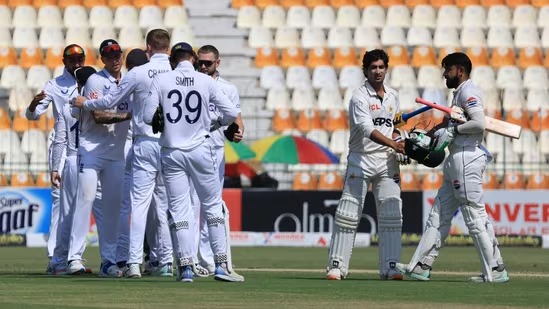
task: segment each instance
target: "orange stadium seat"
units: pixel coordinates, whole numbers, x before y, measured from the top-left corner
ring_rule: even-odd
[[[46,172],[42,172],[36,175],[36,186],[41,187],[51,187],[50,174]]]
[[[532,115],[530,123],[530,128],[536,133],[541,131],[542,130],[549,130],[549,110],[542,110],[540,111],[536,111],[532,113]]]
[[[29,5],[33,5],[32,0],[8,0],[8,5],[10,8],[14,8],[18,6]]]
[[[543,66],[543,56],[541,50],[538,48],[534,48],[530,47],[528,48],[522,48],[519,53],[519,58],[518,56],[517,64],[519,68],[524,69],[528,67],[529,66]]]
[[[338,48],[334,51],[333,62],[334,67],[339,68],[341,68],[345,66],[354,66],[358,64],[357,61],[358,56],[355,48],[341,47],[339,48]]]
[[[547,68],[549,68],[549,52],[546,52],[544,59],[543,65]]]
[[[337,130],[346,129],[348,128],[348,121],[346,113],[342,110],[337,109],[333,109],[326,112],[323,123],[323,129],[332,132]]]
[[[28,69],[34,65],[41,65],[44,63],[44,59],[42,51],[42,49],[38,48],[31,47],[27,48],[23,48],[21,51],[20,58],[20,66],[25,69]]]
[[[155,0],[132,0],[132,4],[137,8],[142,8],[145,6],[155,6],[157,5],[157,1]]]
[[[255,65],[260,68],[262,67],[269,66],[278,66],[279,64],[279,59],[278,50],[273,48],[268,47],[264,47],[262,48],[258,48],[257,51],[255,61]]]
[[[327,65],[331,65],[331,53],[329,49],[327,48],[322,48],[317,48],[311,49],[308,51],[307,60],[307,66],[311,68],[314,68],[318,66]]]
[[[497,5],[505,5],[505,0],[481,0],[481,5],[485,7],[486,8]]]
[[[8,112],[5,108],[0,108],[0,129],[10,129],[12,124],[11,123],[11,118]]]
[[[253,6],[255,5],[254,0],[232,0],[231,3],[232,7],[237,9],[244,6]]]
[[[63,60],[63,48],[61,47],[52,47],[47,49],[45,59],[45,63],[44,63],[48,68],[52,70],[61,65],[63,65],[62,58]]]
[[[532,5],[537,8],[540,8],[544,6],[549,6],[549,0],[531,0],[531,5]]]
[[[108,0],[108,6],[112,8],[117,8],[121,6],[128,5],[132,5],[131,0]]]
[[[399,5],[403,5],[405,4],[404,0],[379,0],[380,5],[384,7],[384,8],[388,8],[392,6]]]
[[[45,132],[49,132],[53,129],[54,125],[54,119],[49,117],[46,117],[45,115],[41,117],[40,117],[38,121],[36,121],[33,123],[35,127],[36,128],[41,130]]]
[[[183,1],[179,0],[158,0],[158,1],[157,5],[162,8],[165,9],[171,6],[180,6],[184,5]]]
[[[311,8],[313,8],[317,6],[328,5],[326,6],[330,5],[330,1],[328,0],[305,0],[305,5]]]
[[[467,6],[478,5],[482,4],[480,2],[480,0],[456,0],[455,2],[456,6],[457,6],[462,9],[466,7]]]
[[[527,182],[526,189],[536,190],[537,189],[549,189],[549,174],[543,173],[535,173],[528,176]]]
[[[283,49],[280,64],[283,68],[287,68],[291,66],[305,66],[306,63],[305,54],[304,50],[302,48],[292,47],[291,48],[287,48]]]
[[[0,47],[0,68],[3,68],[9,65],[17,65],[18,61],[17,60],[17,55],[15,49],[12,47]]]
[[[85,65],[90,66],[96,65],[98,63],[96,53],[94,48],[90,47],[86,48],[85,47],[85,52],[86,56]],[[99,59],[100,66],[98,67],[103,67],[103,65],[101,61]]]
[[[323,128],[319,111],[310,109],[306,109],[308,110],[303,110],[298,113],[296,128],[302,132],[307,132],[313,129],[319,129]]]
[[[530,0],[506,0],[505,2],[506,5],[512,8],[514,8],[520,5],[530,5]]]
[[[14,173],[11,177],[10,182],[10,186],[15,187],[25,187],[32,186],[34,185],[34,181],[30,173],[20,172],[22,173]]]
[[[474,66],[472,67],[489,65],[488,52],[486,48],[478,47],[472,47],[467,49],[466,53],[470,58],[473,65]]]
[[[380,5],[379,0],[355,0],[355,4],[358,8],[363,9],[369,6]]]
[[[420,46],[419,47],[415,47],[412,56],[412,66],[415,67],[420,67],[426,65],[438,65],[436,62],[436,58],[434,49],[432,47]]]
[[[317,188],[317,180],[315,176],[309,173],[305,172],[299,172],[295,174],[293,181],[293,189],[296,190],[316,190]]]
[[[320,175],[317,188],[319,190],[342,190],[343,186],[343,179],[341,175],[337,172],[325,172]]]
[[[56,0],[33,0],[33,6],[37,8],[48,5],[51,5],[56,6],[58,1]]]
[[[410,57],[408,52],[406,48],[402,46],[395,46],[388,48],[387,53],[389,57],[391,66],[404,65],[409,65],[410,63]]]
[[[443,174],[440,172],[431,172],[424,175],[422,181],[422,189],[425,190],[438,190],[441,186],[443,182]]]
[[[7,178],[4,174],[0,174],[0,186],[8,186],[8,182]]]
[[[437,65],[440,65],[442,61],[443,58],[447,55],[451,53],[463,51],[459,48],[453,47],[445,47],[447,48],[443,48],[439,49],[437,60]]]
[[[454,0],[431,0],[430,2],[431,6],[432,6],[437,9],[445,5],[455,5],[455,4]]]
[[[405,2],[406,6],[413,9],[414,8],[419,5],[430,5],[430,1],[428,0],[405,0]]]
[[[525,185],[525,182],[523,174],[518,172],[507,172],[505,175],[504,181],[504,185],[505,189],[512,189],[510,190],[519,189],[524,189]]]
[[[20,133],[21,133],[31,128],[34,128],[34,124],[29,121],[25,116],[23,111],[17,111],[14,115],[12,126],[12,128],[15,132]]]
[[[499,189],[501,185],[497,175],[493,172],[485,172],[483,176],[483,188],[486,189]]]
[[[519,125],[525,129],[530,127],[528,113],[520,109],[514,109],[516,110],[509,111],[506,115],[506,120],[507,122]]]
[[[255,6],[260,7],[258,8],[263,9],[267,7],[268,6],[277,6],[279,5],[278,0],[255,0]]]
[[[293,6],[305,6],[305,0],[279,0],[279,4],[286,9],[288,9]]]
[[[409,171],[405,171],[400,173],[400,182],[401,190],[404,191],[419,191],[421,188],[421,184],[415,173]]]
[[[57,5],[61,8],[65,8],[69,6],[75,5],[82,6],[83,4],[83,0],[58,0],[58,4]]]
[[[88,9],[90,9],[96,6],[108,6],[108,1],[106,0],[83,0],[83,5]]]
[[[492,52],[491,61],[491,65],[495,68],[500,68],[504,66],[511,65],[515,65],[516,63],[516,57],[513,49],[511,48],[502,47],[498,48],[495,48]]]
[[[273,118],[273,131],[277,132],[278,133],[282,132],[286,130],[295,129],[295,123],[294,118],[291,111],[289,110],[284,109],[282,110],[275,110],[275,112]]]
[[[349,5],[352,6],[354,5],[354,1],[352,0],[330,0],[330,5],[335,8],[339,8],[343,6]]]

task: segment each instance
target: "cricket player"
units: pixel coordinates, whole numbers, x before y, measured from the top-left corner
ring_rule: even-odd
[[[126,277],[141,278],[140,265],[143,261],[143,245],[148,212],[155,190],[159,198],[166,198],[163,180],[161,176],[160,145],[158,144],[159,134],[153,133],[152,128],[143,122],[143,107],[148,98],[152,81],[156,75],[172,71],[167,52],[170,46],[170,37],[168,31],[161,29],[154,29],[149,32],[146,39],[147,51],[151,61],[143,65],[134,68],[128,72],[118,87],[113,89],[111,94],[95,100],[87,100],[83,97],[78,97],[74,103],[74,107],[81,107],[85,110],[98,110],[112,108],[122,105],[133,93],[133,112],[132,129],[134,142],[132,172],[133,181],[130,194],[131,200],[130,247]],[[172,251],[166,214],[167,208],[167,200],[160,199],[155,205],[158,221],[155,225],[160,227],[161,233],[159,239],[162,253],[153,273],[164,276],[172,276]]]
[[[50,274],[55,275],[60,275],[67,274],[67,260],[69,241],[69,237],[71,233],[72,218],[74,211],[77,185],[78,181],[77,162],[78,136],[78,121],[72,117],[70,104],[64,104],[56,120],[54,128],[55,138],[52,144],[52,163],[51,180],[54,187],[60,189],[60,202],[57,235],[57,239],[52,259],[50,263]],[[80,92],[89,77],[97,71],[94,68],[87,66],[75,68],[75,77],[78,82],[78,88],[74,90]],[[96,203],[93,207],[94,215],[99,226],[101,215],[97,213],[99,200],[101,199],[96,199]],[[86,272],[86,269],[73,269],[72,274],[76,274]],[[66,156],[62,172],[60,171],[61,163],[64,153]]]
[[[449,233],[453,216],[456,210],[460,209],[480,259],[482,275],[469,278],[474,282],[495,282],[500,283],[509,281],[509,277],[505,268],[493,227],[486,212],[483,196],[482,177],[487,164],[493,157],[482,144],[485,127],[484,112],[481,91],[472,81],[469,77],[472,69],[472,62],[466,54],[458,52],[447,55],[442,61],[443,73],[448,89],[455,89],[452,106],[462,108],[465,117],[469,120],[462,124],[455,123],[447,118],[433,129],[435,139],[433,149],[437,151],[448,147],[449,155],[444,163],[443,172],[444,176],[443,183],[435,198],[435,203],[429,214],[424,233],[416,250],[409,264],[397,264],[397,269],[402,273],[419,280],[426,281],[430,280],[430,271],[441,247]]]
[[[241,141],[243,137],[244,127],[241,116],[240,109],[240,102],[237,88],[232,84],[221,77],[218,70],[221,61],[218,49],[211,45],[204,45],[197,52],[198,59],[197,66],[200,72],[204,73],[210,76],[217,82],[223,93],[227,95],[231,102],[236,106],[239,111],[238,117],[235,122],[239,128],[233,137],[233,142],[237,143]],[[199,223],[196,238],[198,253],[197,257],[201,266],[207,269],[209,273],[214,273],[215,269],[213,258],[213,253],[210,245],[206,218],[204,215],[200,216],[200,211],[199,202],[193,204],[195,211],[195,217]],[[223,132],[228,127],[223,127],[212,132],[211,137],[209,140],[213,146],[218,158],[218,164],[219,180],[223,189],[225,169],[225,157],[224,153],[225,137]],[[223,211],[225,218],[225,225],[227,229],[227,240],[230,241],[229,210],[223,201]],[[217,119],[220,115],[216,108],[212,105],[208,110],[213,114],[211,119]],[[228,264],[232,269],[230,242],[227,245],[227,252]],[[192,192],[196,195],[196,190]],[[197,200],[197,196],[193,200]]]
[[[159,142],[162,147],[162,165],[169,204],[168,214],[178,269],[178,281],[193,282],[193,255],[195,244],[192,225],[199,223],[194,221],[194,214],[190,201],[189,182],[193,182],[206,217],[216,266],[214,279],[224,281],[236,281],[231,275],[227,265],[226,238],[221,196],[222,190],[217,171],[217,157],[212,145],[206,140],[210,138],[211,115],[208,111],[210,104],[214,105],[222,115],[218,120],[222,126],[230,124],[237,118],[238,110],[223,93],[214,80],[207,75],[196,72],[193,67],[194,51],[188,43],[177,43],[171,49],[171,61],[178,64],[174,71],[157,76],[153,82],[149,99],[145,102],[144,119],[145,123],[152,124],[156,114],[156,121],[161,120],[164,124]],[[157,110],[160,106],[163,111],[159,118]]]
[[[393,128],[393,118],[399,110],[399,101],[398,92],[384,83],[385,76],[388,68],[389,58],[385,51],[377,49],[366,52],[363,58],[363,72],[367,79],[364,85],[353,93],[349,107],[350,130],[348,162],[343,192],[336,211],[334,225],[329,252],[329,262],[327,268],[327,280],[341,280],[347,276],[355,236],[362,214],[364,202],[370,183],[375,198],[378,222],[379,246],[380,278],[387,280],[402,279],[402,275],[394,268],[400,259],[401,250],[402,204],[400,197],[400,180],[399,161],[407,162],[407,158],[400,154],[404,153],[404,144],[398,141],[399,133]]]
[[[122,272],[116,264],[117,243],[124,175],[124,147],[128,132],[131,116],[128,106],[128,102],[123,102],[109,111],[93,112],[73,110],[73,116],[80,114],[79,119],[80,130],[78,156],[79,171],[76,203],[69,246],[69,270],[80,267],[90,220],[90,211],[96,195],[98,179],[102,189],[102,203],[103,225],[98,227],[100,249],[102,262],[99,273],[100,277],[122,277]],[[122,50],[120,46],[115,40],[110,39],[102,42],[99,49],[102,61],[105,65],[104,69],[93,75],[88,80],[84,89],[85,96],[91,98],[98,98],[115,90],[121,78]]]
[[[63,51],[63,63],[65,67],[61,75],[49,81],[41,92],[34,97],[26,110],[26,118],[29,120],[38,120],[40,116],[46,112],[50,104],[53,103],[53,111],[54,119],[58,119],[59,115],[64,105],[68,103],[70,99],[78,94],[77,89],[77,82],[74,76],[74,71],[78,68],[82,67],[85,61],[85,51],[78,45],[72,44],[65,47]],[[60,190],[52,185],[52,207],[48,242],[47,247],[48,258],[51,259],[56,245],[59,210]],[[51,153],[52,149],[50,145],[49,154],[49,160],[50,174],[52,170],[52,157]],[[64,154],[59,164],[59,170],[63,170],[64,158]],[[48,266],[47,273],[52,270]]]

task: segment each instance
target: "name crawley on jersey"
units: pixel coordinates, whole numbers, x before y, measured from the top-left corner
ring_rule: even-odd
[[[148,77],[152,79],[153,78],[157,76],[157,74],[165,73],[170,71],[171,70],[159,69],[149,69],[148,72]]]

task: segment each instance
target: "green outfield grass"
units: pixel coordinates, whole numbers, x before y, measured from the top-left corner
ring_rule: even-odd
[[[467,278],[478,271],[478,261],[473,247],[449,247],[444,249],[433,273],[431,282],[401,281],[379,281],[376,270],[377,248],[354,249],[350,276],[346,281],[337,282],[324,280],[327,249],[311,248],[233,248],[234,263],[240,273],[246,277],[246,283],[226,283],[216,282],[211,278],[201,278],[190,284],[175,282],[174,278],[102,279],[94,275],[50,277],[44,274],[46,262],[44,249],[13,248],[0,248],[0,308],[262,308],[472,308],[482,308],[549,307],[549,250],[530,248],[501,248],[512,280],[506,284],[475,284],[466,282]],[[91,248],[86,251],[88,263],[95,271],[98,266],[98,248]],[[403,252],[403,260],[409,259],[414,248],[406,247]]]

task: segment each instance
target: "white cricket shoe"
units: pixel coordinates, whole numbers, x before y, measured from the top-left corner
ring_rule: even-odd
[[[428,268],[427,270],[422,268],[419,264],[415,266],[412,272],[409,272],[407,269],[408,264],[396,263],[396,270],[402,274],[421,281],[429,281],[430,279],[430,271]]]
[[[502,271],[494,270],[492,272],[492,282],[495,283],[505,283],[509,281],[510,279],[506,270],[504,268]],[[481,283],[488,282],[484,274],[480,274],[479,276],[474,276],[469,279],[470,282]]]
[[[141,278],[140,265],[138,264],[128,264],[127,268],[124,272],[124,276],[127,278]]]
[[[394,269],[390,269],[385,275],[380,275],[380,279],[383,280],[403,280],[403,274],[399,271]]]
[[[73,275],[81,274],[86,273],[86,269],[81,260],[73,260],[68,263],[68,274]]]
[[[102,264],[100,268],[99,277],[108,278],[118,278],[122,277],[123,274],[116,264],[109,262],[105,262],[107,263]]]
[[[230,282],[244,282],[244,277],[240,275],[234,271],[230,272],[227,268],[227,264],[225,263],[219,263],[221,264],[217,264],[214,274],[214,279],[219,281]]]
[[[208,277],[210,274],[210,272],[205,268],[200,265],[201,264],[196,263],[193,268],[193,272],[195,277]]]

